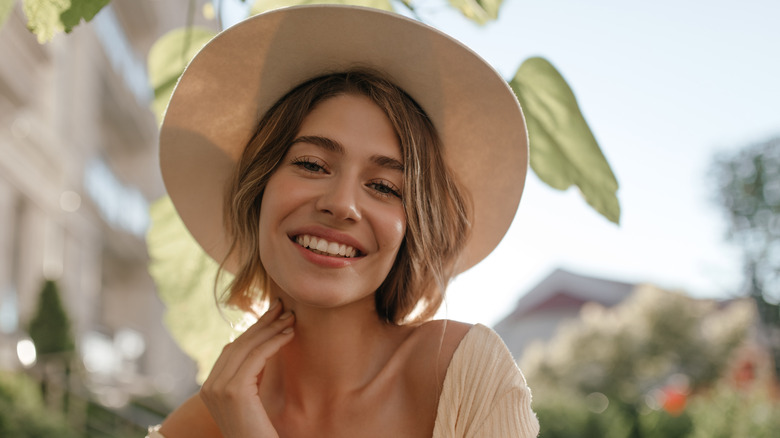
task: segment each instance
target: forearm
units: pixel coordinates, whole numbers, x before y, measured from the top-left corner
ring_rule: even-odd
[[[198,394],[195,394],[186,401],[169,415],[158,429],[151,428],[148,437],[153,438],[221,438],[222,435],[211,415]]]

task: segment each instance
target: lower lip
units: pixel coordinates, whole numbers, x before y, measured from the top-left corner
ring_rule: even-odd
[[[319,266],[330,268],[341,268],[351,266],[357,261],[361,259],[361,257],[353,257],[349,258],[345,257],[337,257],[324,255],[313,252],[308,249],[303,247],[295,242],[291,242],[298,250],[306,260]]]

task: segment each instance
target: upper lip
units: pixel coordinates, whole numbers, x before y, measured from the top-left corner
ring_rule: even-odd
[[[320,226],[306,226],[295,230],[287,235],[295,242],[295,238],[300,235],[309,235],[327,240],[328,241],[347,245],[352,247],[359,251],[359,254],[364,255],[368,254],[365,247],[355,238],[348,234],[324,227]]]

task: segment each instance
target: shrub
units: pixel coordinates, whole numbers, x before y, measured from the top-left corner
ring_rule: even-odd
[[[48,438],[52,437],[65,438],[77,438],[81,436],[72,429],[62,415],[50,411],[45,408],[37,383],[24,374],[18,373],[0,372],[0,437],[29,438]]]

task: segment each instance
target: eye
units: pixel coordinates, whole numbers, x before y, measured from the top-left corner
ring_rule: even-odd
[[[291,164],[299,168],[308,172],[315,173],[320,173],[326,171],[324,163],[323,163],[316,159],[311,157],[298,157],[291,160]]]
[[[379,196],[384,197],[395,197],[401,199],[402,197],[399,189],[391,183],[383,180],[379,180],[377,181],[372,181],[367,184],[367,186],[374,190]]]

